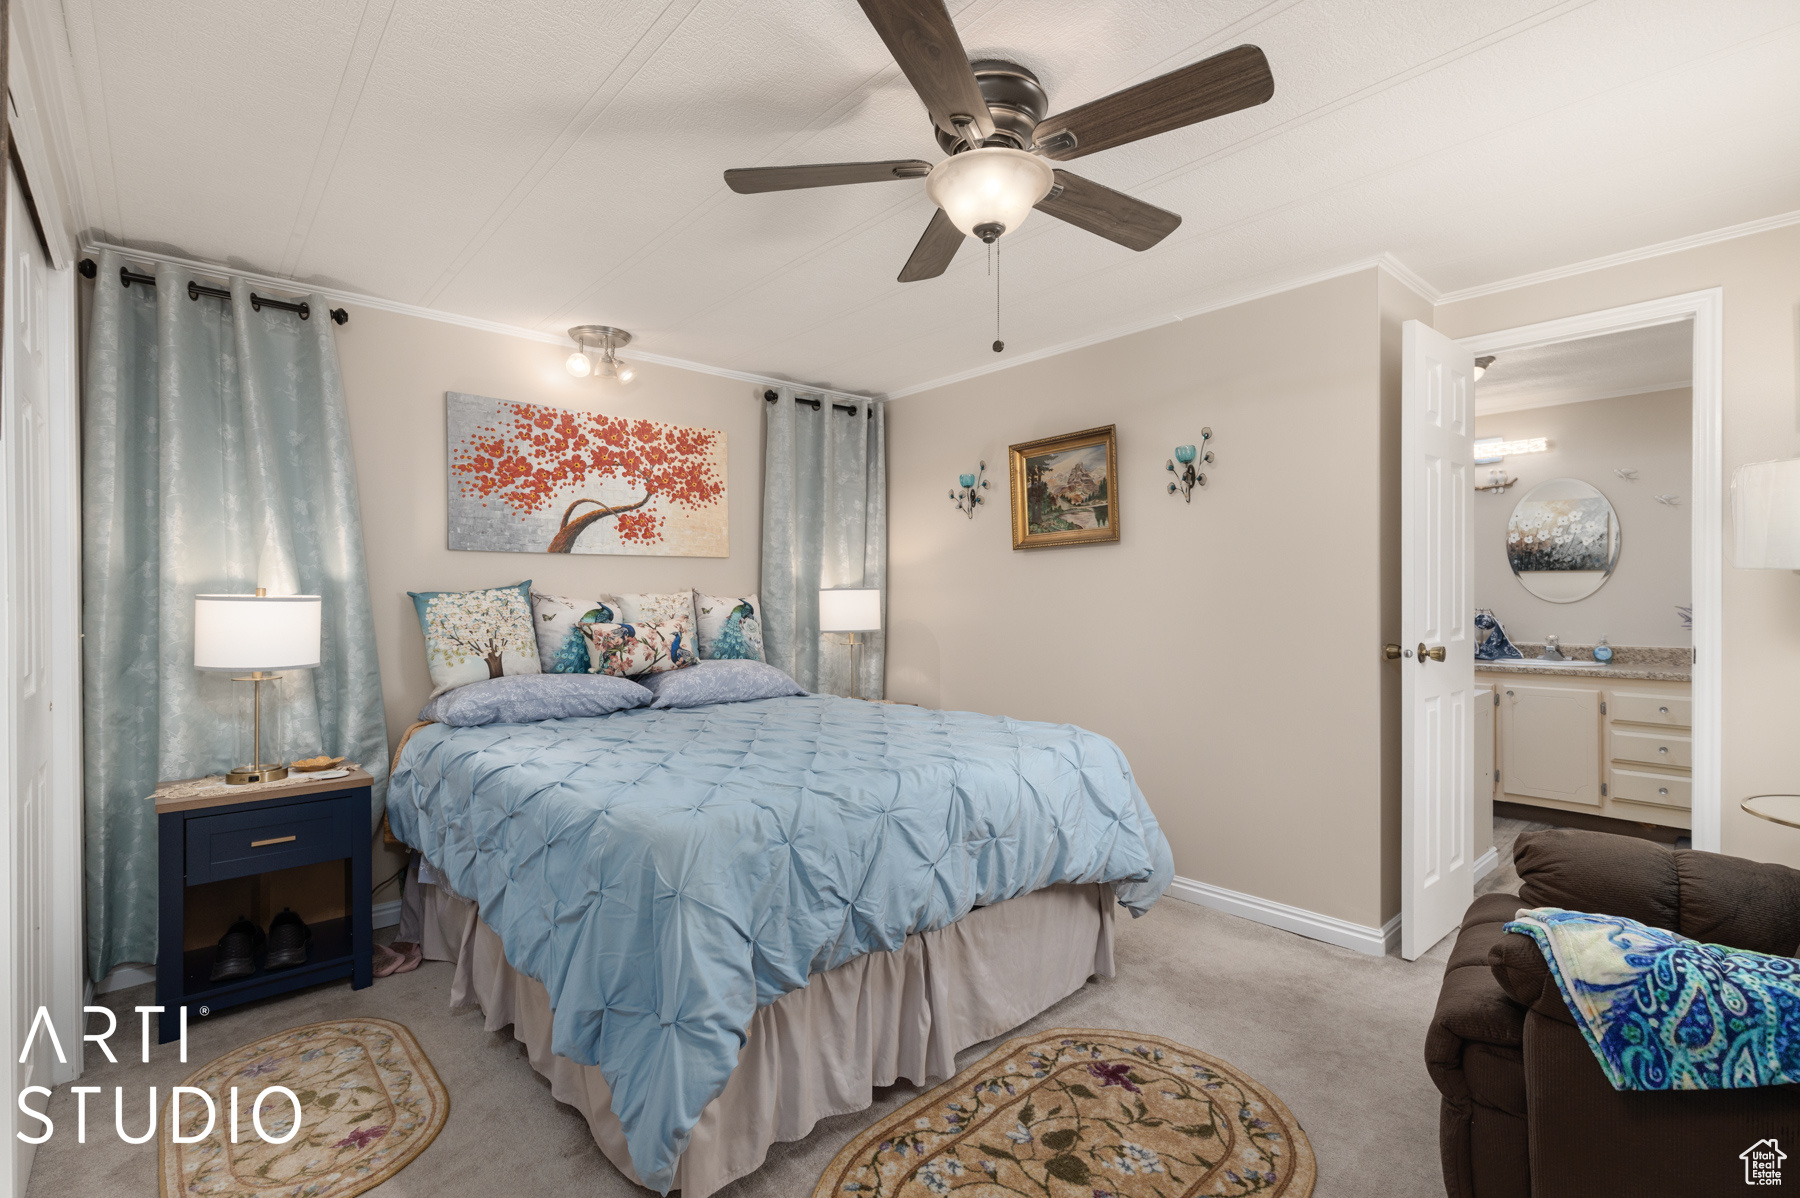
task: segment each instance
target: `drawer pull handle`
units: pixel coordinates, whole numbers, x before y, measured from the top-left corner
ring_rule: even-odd
[[[1658,752],[1663,755],[1667,755],[1669,749],[1665,746],[1659,746]]]
[[[1663,715],[1669,715],[1669,708],[1665,706],[1659,708],[1659,713]]]
[[[297,840],[297,835],[292,834],[284,836],[260,840],[252,841],[250,847],[254,848],[290,842]]]
[[[1665,787],[1659,787],[1658,794],[1665,796],[1668,794],[1668,789]]]

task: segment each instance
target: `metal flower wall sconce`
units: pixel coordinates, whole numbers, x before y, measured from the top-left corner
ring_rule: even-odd
[[[981,461],[977,474],[966,473],[959,475],[959,485],[962,490],[950,490],[949,495],[956,503],[957,508],[972,520],[977,506],[986,501],[981,492],[989,486],[985,476],[985,461]]]
[[[1176,447],[1175,458],[1166,463],[1167,470],[1176,475],[1176,479],[1167,486],[1171,494],[1180,493],[1186,502],[1191,503],[1191,493],[1194,488],[1206,486],[1206,475],[1195,468],[1196,460],[1205,465],[1212,465],[1215,456],[1206,446],[1212,435],[1210,427],[1202,427],[1200,446],[1190,445]],[[1176,462],[1182,463],[1182,468],[1178,470]]]

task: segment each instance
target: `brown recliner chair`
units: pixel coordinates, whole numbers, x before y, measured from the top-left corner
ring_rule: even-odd
[[[1425,1046],[1427,1068],[1442,1095],[1440,1137],[1446,1189],[1451,1198],[1681,1198],[1745,1192],[1743,1152],[1768,1137],[1793,1154],[1790,1185],[1800,1186],[1800,1085],[1728,1091],[1620,1092],[1607,1081],[1562,998],[1534,939],[1500,930],[1519,908],[1548,906],[1627,917],[1707,942],[1787,956],[1800,949],[1800,870],[1692,850],[1671,851],[1650,842],[1602,833],[1559,829],[1520,835],[1514,852],[1521,893],[1481,895],[1469,908],[1453,950]]]

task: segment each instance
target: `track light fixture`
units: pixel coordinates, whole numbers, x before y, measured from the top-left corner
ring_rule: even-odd
[[[585,325],[571,328],[567,333],[579,348],[566,360],[566,367],[571,374],[577,377],[595,376],[624,383],[631,381],[636,371],[617,357],[616,351],[631,342],[633,334],[611,326]]]

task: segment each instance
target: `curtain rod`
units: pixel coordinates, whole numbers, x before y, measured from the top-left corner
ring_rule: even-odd
[[[251,291],[251,307],[258,312],[265,307],[297,313],[303,321],[310,318],[310,304],[305,301],[285,301],[261,296]],[[229,300],[232,294],[226,289],[208,286],[190,280],[186,288],[190,299],[197,301],[202,295]],[[134,272],[123,266],[119,269],[121,285],[128,288],[135,283],[155,287],[155,276]],[[83,258],[80,264],[80,273],[87,278],[95,278],[99,269],[91,258]],[[340,326],[348,322],[348,311],[343,308],[329,309],[330,318]]]
[[[796,393],[793,398],[798,403],[810,405],[815,411],[820,410],[823,400],[818,397],[807,397]],[[858,410],[856,406],[833,402],[831,406],[836,410],[840,410],[853,414]],[[779,397],[778,392],[772,389],[767,389],[763,395],[764,400],[771,403],[776,402]],[[867,417],[872,418],[873,414],[873,403],[865,409]]]

